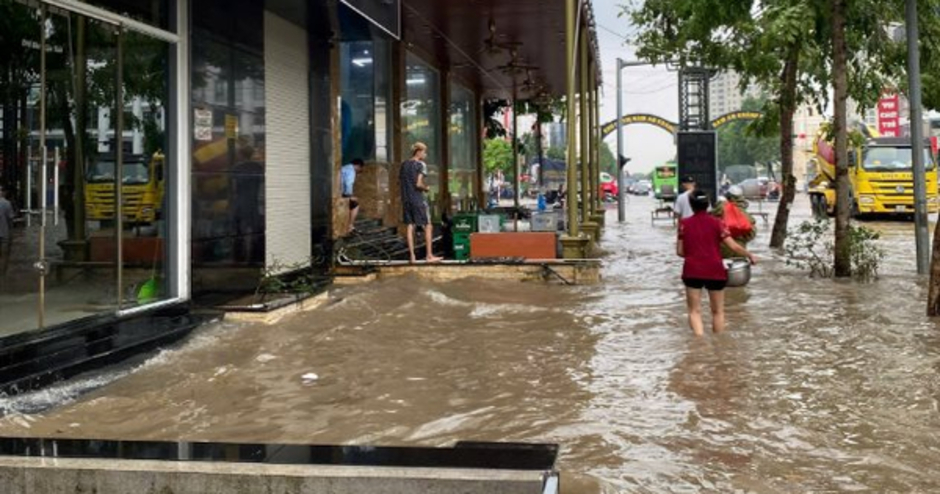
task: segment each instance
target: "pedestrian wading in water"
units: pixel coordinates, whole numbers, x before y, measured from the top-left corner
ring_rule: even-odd
[[[734,241],[725,225],[718,219],[708,213],[709,199],[705,191],[697,190],[691,193],[689,198],[693,215],[686,219],[681,220],[678,232],[677,247],[677,254],[684,259],[682,278],[686,291],[689,324],[695,335],[700,337],[704,332],[701,307],[702,303],[702,289],[708,290],[711,310],[713,331],[718,334],[725,329],[724,290],[727,283],[727,272],[721,257],[721,245],[726,247],[742,257],[746,257],[752,264],[756,264],[757,258]]]

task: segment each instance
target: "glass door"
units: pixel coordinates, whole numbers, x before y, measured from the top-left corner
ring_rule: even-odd
[[[167,127],[171,44],[125,28],[117,16],[93,17],[32,1],[0,0],[0,29],[14,34],[12,43],[27,48],[19,51],[0,46],[0,74],[11,74],[2,78],[2,150],[0,156],[0,184],[7,199],[0,199],[0,222],[7,203],[17,214],[11,228],[0,230],[0,336],[106,314],[166,299],[166,215],[169,145]]]
[[[119,107],[121,71],[120,47],[121,33],[119,26],[40,4],[40,12],[43,17],[45,53],[40,75],[43,92],[40,105],[45,117],[41,120],[39,146],[48,156],[50,148],[58,150],[59,183],[49,182],[49,172],[44,173],[37,193],[41,198],[42,231],[36,265],[39,277],[39,328],[90,316],[115,312],[119,302],[116,284],[119,268],[119,253],[115,215],[115,192],[122,168],[114,166],[121,157],[121,115]],[[49,189],[60,192],[62,211],[49,210]]]

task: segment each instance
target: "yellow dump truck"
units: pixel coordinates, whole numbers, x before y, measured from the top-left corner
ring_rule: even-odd
[[[902,138],[866,137],[862,145],[849,148],[849,170],[852,216],[857,217],[869,215],[887,215],[909,218],[914,216],[914,190],[912,164],[913,157],[910,140]],[[815,168],[816,176],[809,182],[809,193],[814,212],[817,216],[834,215],[836,202],[835,165],[835,152],[833,144],[820,135],[814,144],[810,168]],[[936,162],[926,141],[922,149],[926,171],[926,185],[928,212],[936,212],[938,191]]]
[[[165,188],[165,160],[163,155],[157,151],[148,161],[147,156],[135,155],[126,155],[123,160],[122,186],[123,202],[122,212],[124,221],[139,224],[151,223],[160,218]],[[115,221],[115,178],[116,162],[114,156],[102,155],[87,169],[84,192],[87,220],[106,221]]]

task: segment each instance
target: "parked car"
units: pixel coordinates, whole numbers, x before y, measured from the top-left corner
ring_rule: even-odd
[[[649,195],[652,188],[652,183],[648,180],[641,180],[635,184],[633,190],[633,194],[641,196]]]
[[[619,195],[618,196],[619,191],[617,181],[609,174],[603,171],[600,175],[600,196],[607,202],[614,202],[618,199]]]
[[[633,194],[633,189],[637,181],[635,178],[630,177],[626,177],[624,180],[624,186],[628,194]]]
[[[758,199],[766,199],[769,191],[768,180],[762,176],[758,178],[752,178],[744,180],[737,185],[743,189],[745,198]]]

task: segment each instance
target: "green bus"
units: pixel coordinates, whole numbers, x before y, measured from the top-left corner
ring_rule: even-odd
[[[676,162],[671,161],[655,168],[652,175],[652,181],[654,194],[657,199],[669,201],[675,200],[679,192],[678,173]],[[666,190],[664,194],[664,186]]]

